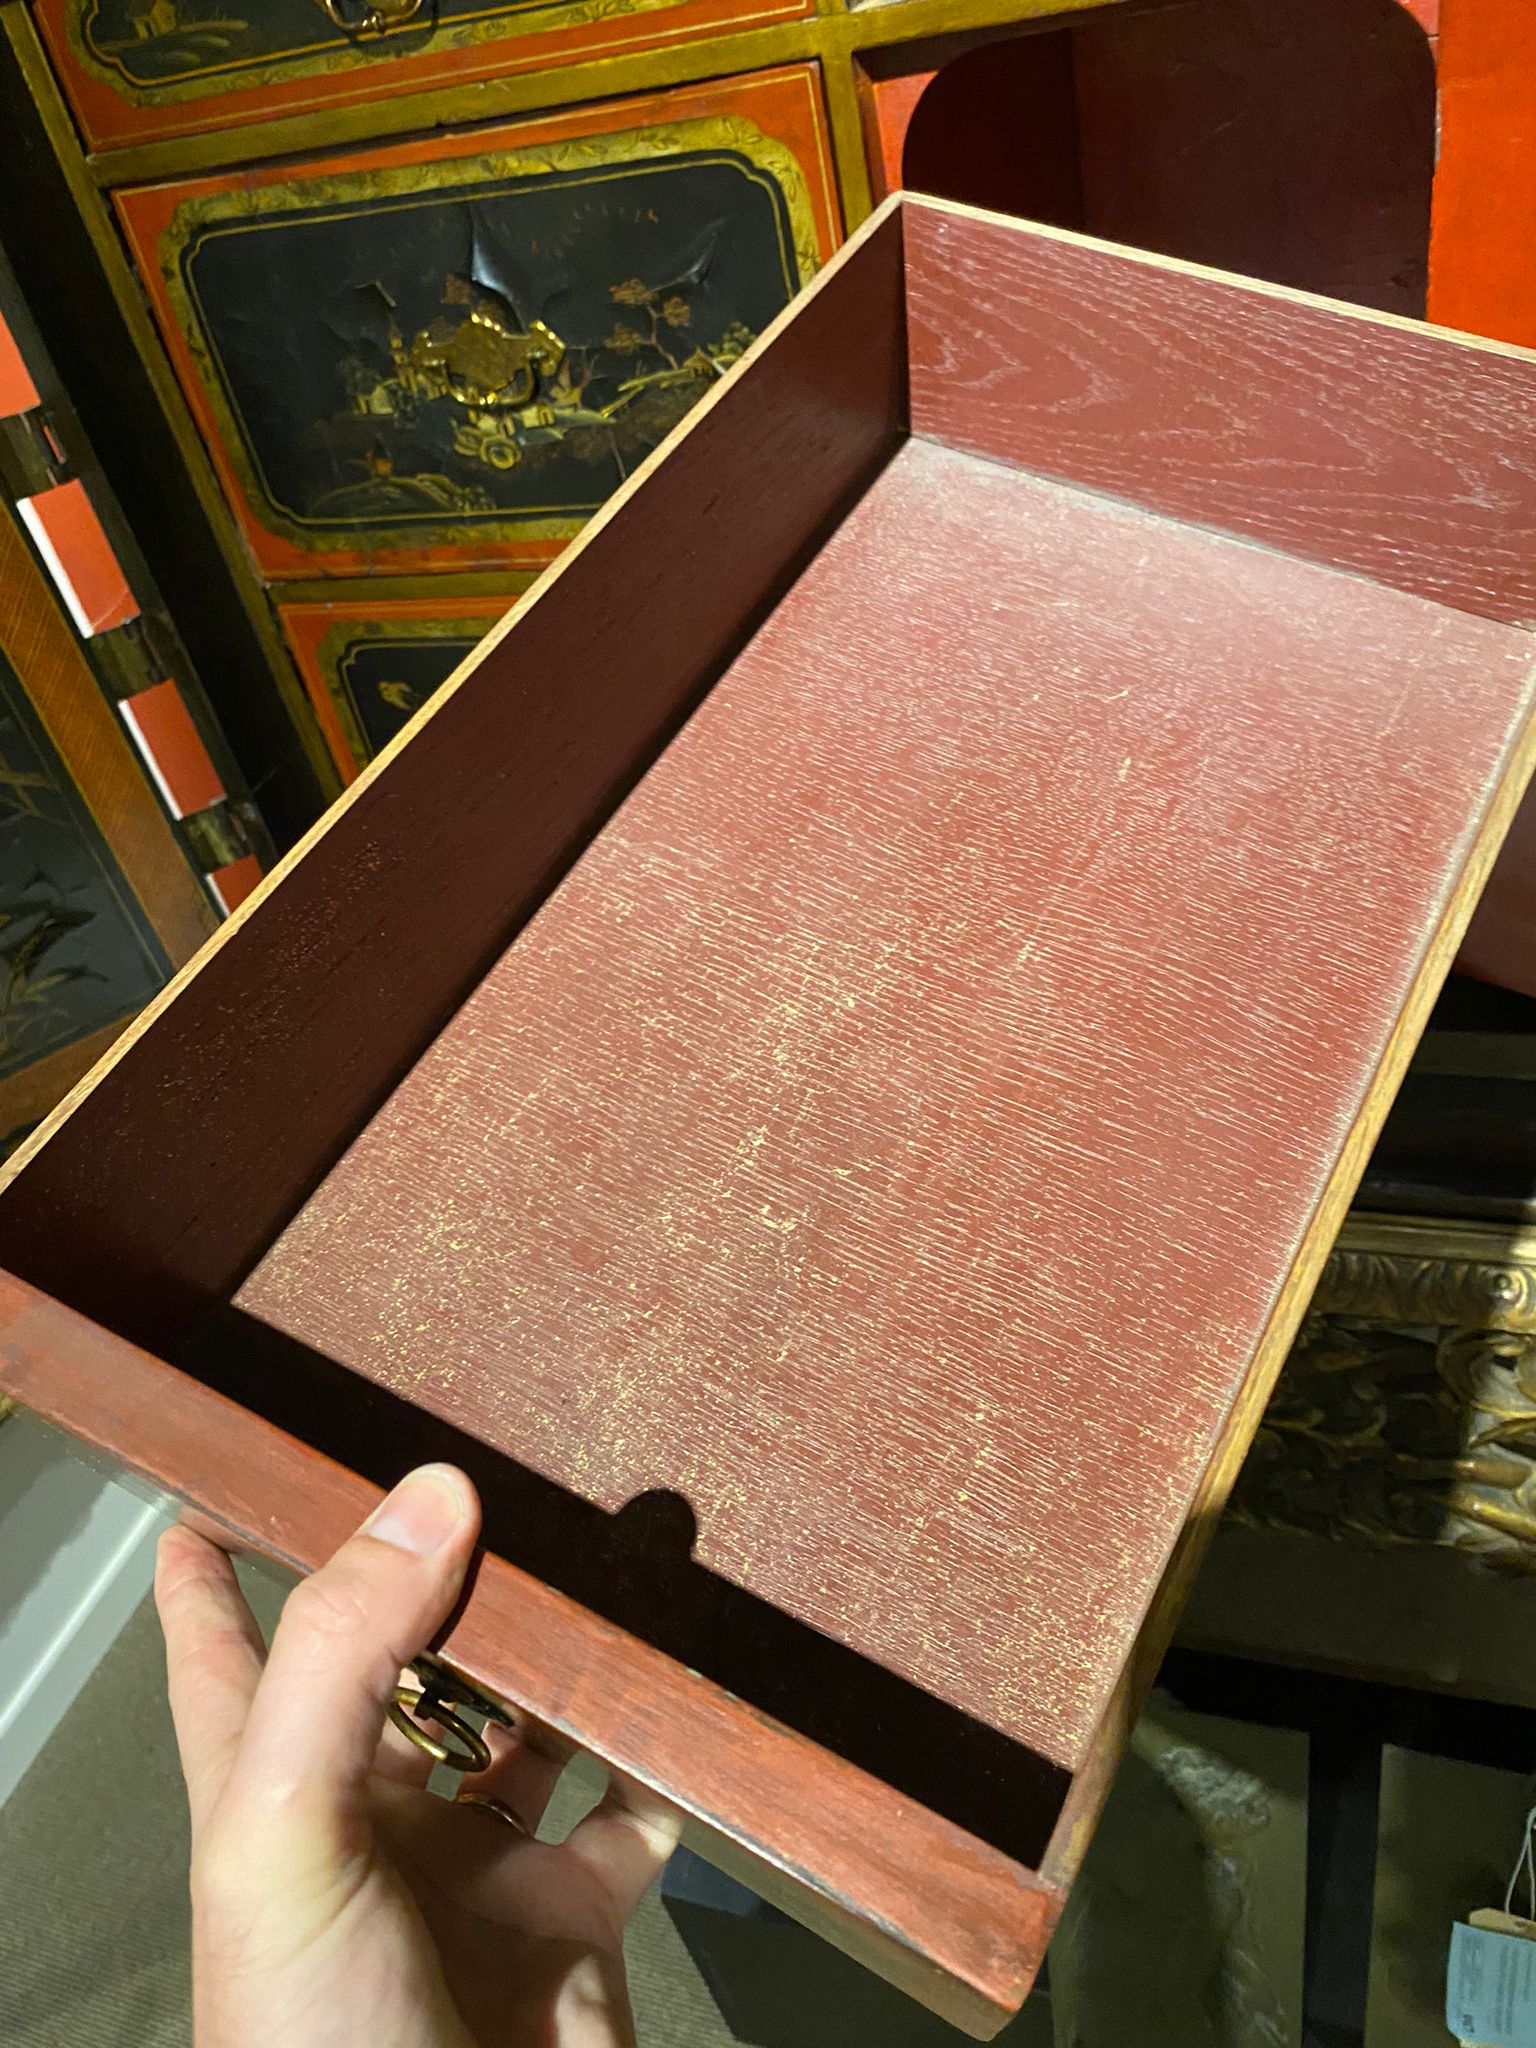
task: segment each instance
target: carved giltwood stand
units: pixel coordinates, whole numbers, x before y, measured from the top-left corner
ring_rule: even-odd
[[[1391,1216],[1355,1211],[1340,1236],[1232,1500],[1230,1517],[1248,1525],[1378,1544],[1438,1544],[1469,1552],[1508,1572],[1536,1573],[1536,1227]]]

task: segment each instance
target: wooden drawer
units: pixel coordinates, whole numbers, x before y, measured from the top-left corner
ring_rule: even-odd
[[[976,2035],[993,2034],[1026,1994],[1156,1662],[1535,756],[1536,467],[1527,461],[1536,358],[968,210],[912,200],[889,203],[448,685],[0,1184],[0,1384],[265,1550],[312,1567],[410,1461],[452,1455],[482,1488],[488,1556],[439,1654],[468,1684],[675,1800],[712,1856]]]
[[[257,567],[274,578],[401,568],[538,564],[550,558],[784,305],[834,245],[839,228],[816,68],[799,66],[737,80],[341,156],[125,191],[116,201],[177,368]]]
[[[1033,33],[973,35],[863,50],[855,65],[872,187],[880,194],[901,186],[1395,312],[1423,315],[1437,126],[1432,12],[1384,1],[1364,8],[1325,0],[1181,0],[1181,5],[1102,9]]]
[[[336,600],[277,605],[284,634],[343,778],[348,782],[412,717],[505,614],[513,599],[511,591],[500,605],[494,597],[418,597],[383,601],[339,592]]]
[[[261,0],[235,19],[176,0],[34,0],[37,18],[90,147],[101,148],[217,130],[275,116],[374,101],[386,94],[430,89],[670,45],[682,40],[807,15],[813,0],[572,0],[492,5],[478,0],[382,0],[375,12],[400,24],[371,35],[338,24],[361,22],[372,9],[360,0]]]
[[[7,506],[0,502],[0,1152],[49,1110],[214,927],[213,907],[182,851],[130,745]]]

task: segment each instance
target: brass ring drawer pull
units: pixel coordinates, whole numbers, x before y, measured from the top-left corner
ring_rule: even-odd
[[[346,33],[360,36],[381,35],[392,29],[402,27],[416,19],[423,11],[425,0],[354,0],[320,0],[321,6],[332,23]]]
[[[390,1720],[409,1740],[442,1765],[466,1775],[488,1769],[492,1755],[481,1735],[464,1719],[441,1701],[429,1686],[419,1690],[405,1685],[396,1686],[389,1709]],[[434,1721],[452,1741],[438,1740],[421,1725],[422,1720]]]

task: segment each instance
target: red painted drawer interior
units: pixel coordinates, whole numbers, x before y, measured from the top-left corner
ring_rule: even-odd
[[[454,1454],[483,1487],[490,1555],[442,1653],[487,1691],[669,1794],[727,1862],[940,2011],[989,2035],[1023,1999],[1092,1826],[1119,1745],[1532,763],[1536,484],[1493,498],[1531,415],[1536,359],[963,210],[908,200],[884,211],[345,798],[303,854],[222,933],[168,1005],[1,1188],[0,1383],[195,1501],[238,1535],[308,1565],[412,1458]]]

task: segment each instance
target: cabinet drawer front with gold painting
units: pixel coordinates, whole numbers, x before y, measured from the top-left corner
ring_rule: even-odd
[[[809,14],[812,0],[516,0],[253,0],[225,7],[193,0],[35,0],[39,23],[89,144],[97,149],[234,127],[256,120],[375,100],[385,94],[441,88],[623,52],[627,54]]]
[[[498,622],[531,577],[512,577],[505,596],[431,597],[390,600],[338,597],[337,601],[280,605],[278,613],[287,642],[343,779],[349,783],[364,764],[392,739]]]
[[[732,81],[319,160],[129,190],[117,202],[173,358],[257,566],[272,578],[391,569],[536,565],[546,563],[782,308],[830,250],[839,232],[816,67],[796,66]]]

